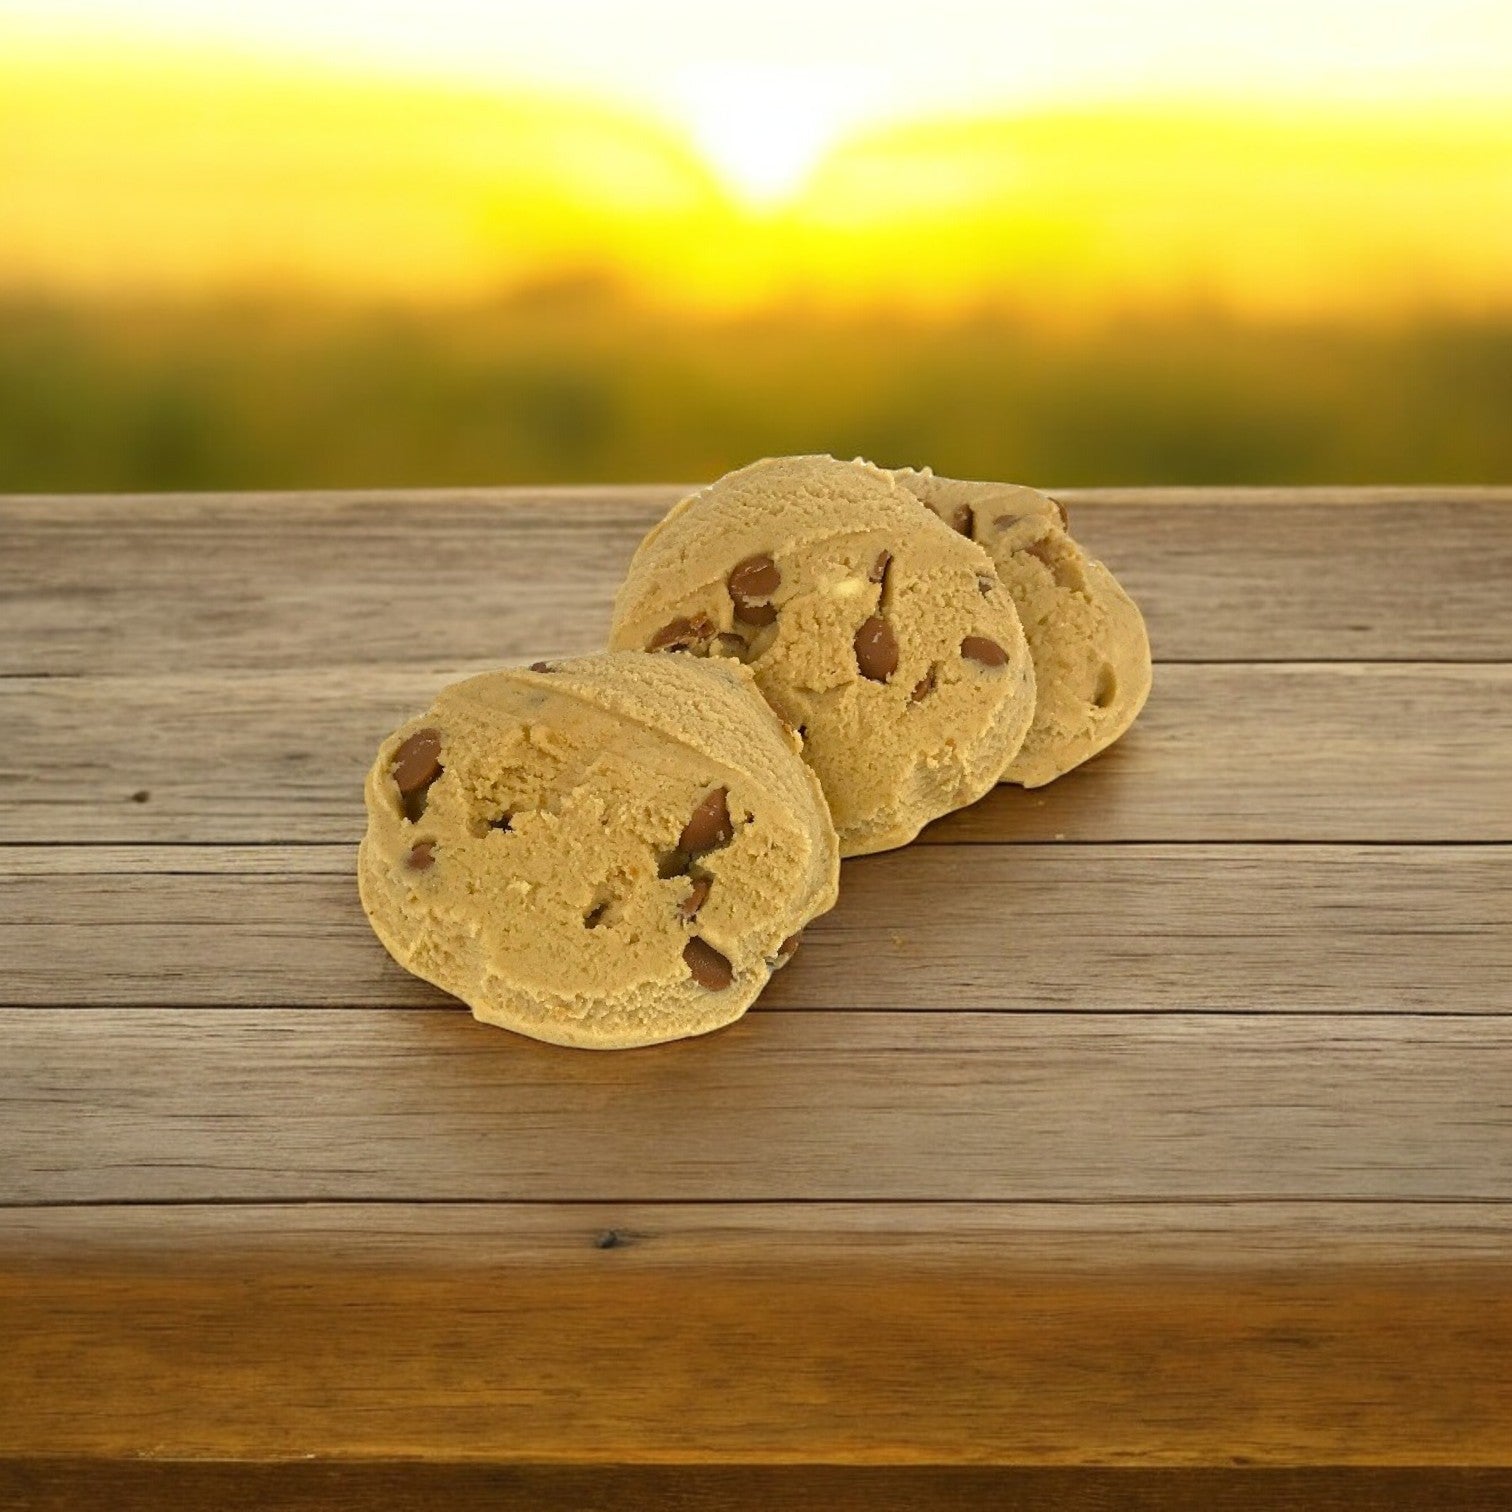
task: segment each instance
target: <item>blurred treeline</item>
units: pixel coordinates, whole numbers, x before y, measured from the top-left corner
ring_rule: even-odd
[[[949,317],[827,312],[797,304],[739,316],[665,311],[598,279],[565,280],[464,307],[341,306],[270,297],[174,305],[9,297],[0,302],[0,491],[104,491],[700,480],[762,454],[814,450],[1048,484],[1479,482],[1512,480],[1512,316],[1482,322],[1420,315],[1391,324],[1242,318],[1205,308],[1060,326],[1000,305]]]

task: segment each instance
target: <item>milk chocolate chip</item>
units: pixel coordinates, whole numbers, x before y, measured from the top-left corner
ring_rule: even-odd
[[[892,628],[881,615],[874,615],[862,624],[854,637],[854,649],[859,671],[867,679],[885,683],[898,668],[899,650]]]
[[[967,505],[961,504],[952,513],[948,523],[955,531],[968,537],[972,535],[974,526],[974,517],[972,509]]]
[[[420,871],[429,869],[434,863],[434,842],[427,841],[415,844],[410,850],[406,858],[406,865],[409,869]]]
[[[968,636],[961,642],[961,655],[988,667],[996,667],[1006,665],[1008,658],[1006,651],[996,642],[988,638],[977,636]]]
[[[881,585],[885,584],[888,571],[892,561],[892,554],[886,550],[880,553],[868,576],[870,582]]]
[[[712,879],[706,877],[692,878],[692,889],[679,905],[678,914],[682,920],[687,921],[694,918],[708,898],[712,885]]]
[[[727,580],[727,586],[737,619],[759,627],[775,622],[777,612],[776,606],[766,602],[781,584],[781,574],[770,556],[763,554],[745,559],[731,570]]]
[[[433,782],[442,772],[440,760],[441,741],[440,732],[433,728],[424,728],[409,736],[396,750],[391,766],[392,774],[401,794],[408,794]]]
[[[785,960],[789,958],[796,952],[801,940],[802,930],[782,941],[777,953],[779,960]]]
[[[728,959],[700,938],[695,936],[689,939],[683,950],[683,957],[695,981],[708,990],[719,991],[729,986],[733,978],[732,968]]]
[[[672,621],[655,633],[647,644],[647,651],[681,651],[712,638],[716,631],[715,624],[705,615],[699,615],[692,618],[679,618]]]
[[[545,661],[537,661],[530,664],[529,670],[539,673],[550,673],[555,670],[553,664]]]
[[[441,739],[440,732],[433,728],[425,728],[409,736],[396,750],[391,766],[391,773],[402,798],[406,817],[412,823],[424,813],[428,788],[441,776],[443,769],[440,761]]]
[[[931,666],[925,675],[915,686],[910,696],[910,702],[916,704],[922,701],[936,687],[937,671],[935,664]]]
[[[722,787],[711,792],[697,805],[679,837],[677,849],[692,857],[729,843],[733,835],[733,828],[728,810],[726,788]]]

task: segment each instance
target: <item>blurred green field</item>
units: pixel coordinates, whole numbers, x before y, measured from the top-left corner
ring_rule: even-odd
[[[93,304],[13,297],[0,303],[0,491],[15,492],[396,486],[701,479],[765,453],[817,450],[1051,484],[1512,482],[1512,318],[1475,322],[1419,317],[1392,325],[1243,320],[1204,308],[1058,328],[1026,312],[994,307],[951,318],[821,313],[798,304],[740,317],[666,313],[597,280],[568,280],[467,307],[340,307],[264,297],[205,305]]]

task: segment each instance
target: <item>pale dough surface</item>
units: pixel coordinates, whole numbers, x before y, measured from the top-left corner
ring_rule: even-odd
[[[365,784],[368,828],[359,853],[359,891],[375,932],[400,965],[462,999],[483,1020],[554,1043],[595,1048],[634,1047],[706,1032],[737,1019],[761,991],[799,930],[837,900],[838,844],[816,779],[797,754],[798,739],[758,696],[749,673],[733,662],[612,654],[490,673],[445,688],[428,711],[383,741]],[[408,737],[436,731],[441,772],[422,793],[423,811],[409,819],[393,770]],[[691,814],[723,788],[731,832],[726,842],[691,859],[677,849]],[[695,937],[729,964],[731,984],[715,991],[697,981],[684,953]],[[684,914],[703,882],[709,885],[692,919]],[[429,864],[412,865],[416,845],[429,846]]]
[[[1037,698],[1033,723],[1002,780],[1036,788],[1069,771],[1116,741],[1132,724],[1146,701],[1152,682],[1151,652],[1143,618],[1136,604],[1103,564],[1089,558],[1067,532],[1065,512],[1054,500],[1028,487],[938,477],[927,471],[899,470],[892,475],[955,528],[963,530],[986,549],[1018,610],[1034,662]]]
[[[1017,752],[1034,714],[1034,671],[1015,606],[983,549],[944,526],[908,489],[871,464],[812,456],[768,459],[738,470],[680,503],[642,540],[616,601],[611,643],[617,649],[654,649],[685,623],[681,657],[733,658],[748,664],[765,699],[804,736],[803,755],[821,779],[845,856],[883,850],[908,843],[926,823],[985,795]],[[768,624],[742,619],[736,594],[742,565],[766,560],[778,579],[753,611]],[[863,673],[856,638],[879,619],[896,652],[896,664],[883,678]],[[962,651],[967,645],[994,659],[985,663]]]

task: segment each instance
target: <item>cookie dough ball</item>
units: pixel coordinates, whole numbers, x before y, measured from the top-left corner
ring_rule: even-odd
[[[878,851],[908,843],[927,822],[984,796],[1015,755],[1033,716],[1033,669],[1016,611],[983,550],[942,524],[888,474],[866,463],[812,456],[769,459],[736,471],[677,505],[639,546],[616,602],[612,646],[744,662],[771,706],[804,738],[803,754],[822,782],[845,856]]]
[[[362,902],[377,935],[399,965],[466,1001],[479,1019],[554,1043],[599,1049],[645,1045],[708,1032],[738,1019],[796,947],[798,932],[837,900],[838,848],[818,783],[797,754],[798,740],[768,708],[739,664],[634,655],[601,655],[478,676],[444,689],[429,710],[384,740],[365,785],[368,826],[357,864]]]
[[[1018,486],[940,478],[927,471],[897,471],[892,475],[956,530],[985,546],[1017,607],[1034,661],[1037,699],[1033,724],[1003,780],[1034,787],[1048,783],[1112,744],[1133,723],[1151,690],[1152,670],[1148,639],[1140,610],[1105,566],[1088,558],[1068,533],[1064,507],[1035,490]]]

